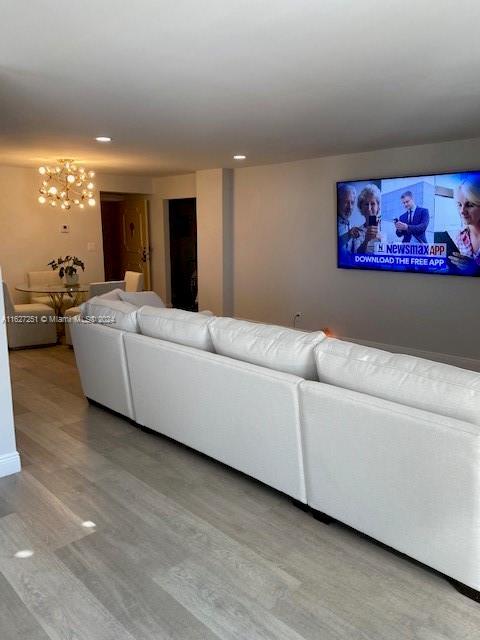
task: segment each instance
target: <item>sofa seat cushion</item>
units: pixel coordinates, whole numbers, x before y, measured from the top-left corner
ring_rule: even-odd
[[[120,291],[119,294],[120,299],[136,306],[139,307],[145,306],[161,308],[165,308],[165,304],[158,294],[152,291],[130,292]]]
[[[109,299],[102,296],[96,296],[81,304],[80,309],[82,318],[88,321],[128,332],[137,332],[138,328],[136,314],[137,316],[137,307],[121,300]]]
[[[407,355],[392,353],[331,338],[328,338],[316,347],[315,352],[319,381],[360,392],[402,404],[475,424],[480,426],[480,374],[452,366]]]
[[[211,317],[201,314],[177,309],[159,308],[144,306],[139,309],[137,315],[139,332],[144,335],[212,352],[213,348],[208,326],[212,321]]]
[[[317,376],[314,355],[314,349],[316,345],[325,339],[325,334],[321,332],[309,333],[273,325],[269,325],[228,318],[215,318],[209,326],[215,351],[219,354],[261,366],[291,374],[310,380],[317,380]]]

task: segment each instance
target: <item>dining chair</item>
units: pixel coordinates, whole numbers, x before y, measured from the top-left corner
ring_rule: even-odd
[[[125,279],[125,291],[130,292],[136,292],[143,291],[144,285],[144,278],[143,273],[136,272],[130,271],[126,271],[124,279]]]
[[[108,281],[104,282],[100,282],[90,283],[86,298],[87,300],[96,296],[105,294],[115,289],[125,290],[126,281]],[[76,316],[80,313],[80,307],[71,307],[65,311],[65,318],[72,318]],[[65,343],[68,345],[72,345],[70,330],[69,325],[69,320],[65,324]]]
[[[27,284],[32,287],[38,285],[54,285],[61,284],[61,280],[58,275],[58,271],[49,270],[37,271],[31,271],[27,273]],[[34,303],[45,304],[51,307],[52,303],[50,297],[47,295],[34,292],[29,293],[30,303]]]
[[[48,270],[44,271],[33,271],[27,273],[27,281],[29,286],[44,285],[62,285],[63,281],[59,278],[58,271]],[[35,303],[45,304],[53,308],[53,303],[50,296],[43,294],[34,292],[29,294],[30,298],[30,302]],[[62,303],[62,310],[64,311],[73,305],[73,300],[67,296],[64,296]]]
[[[48,319],[54,313],[50,306],[40,303],[13,304],[6,282],[2,282],[4,297],[8,345],[10,349],[16,349],[34,346],[56,344],[57,338],[56,327],[55,322],[50,322]],[[43,319],[47,317],[47,322]]]

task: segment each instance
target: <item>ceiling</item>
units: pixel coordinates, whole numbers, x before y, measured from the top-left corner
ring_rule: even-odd
[[[155,175],[180,173],[203,168],[234,166],[233,153],[246,153],[244,166],[380,148],[479,136],[480,130],[480,40],[476,31],[480,18],[479,0],[237,0],[138,0],[129,4],[113,0],[85,0],[67,3],[55,0],[3,0],[0,45],[0,164],[36,165],[63,157],[77,158],[100,170]],[[102,134],[114,137],[110,145],[98,144],[93,138]]]

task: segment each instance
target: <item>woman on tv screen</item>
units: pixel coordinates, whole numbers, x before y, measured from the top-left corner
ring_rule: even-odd
[[[480,174],[475,174],[462,182],[456,191],[456,201],[462,219],[463,227],[459,232],[456,239],[456,245],[458,246],[459,252],[454,253],[449,259],[460,271],[471,274],[478,274],[480,271]]]

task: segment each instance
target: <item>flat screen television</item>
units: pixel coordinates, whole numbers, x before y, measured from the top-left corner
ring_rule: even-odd
[[[409,272],[447,275],[480,276],[480,172],[456,173],[360,180],[337,182],[337,224],[338,268]]]

